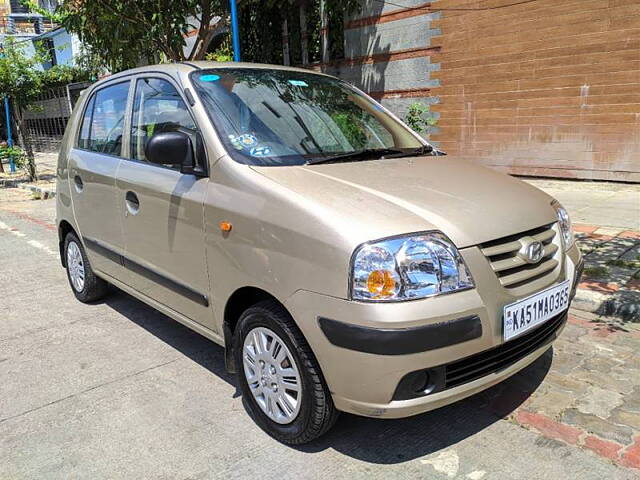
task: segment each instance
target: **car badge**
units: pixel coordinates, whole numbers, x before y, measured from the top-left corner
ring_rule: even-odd
[[[532,238],[522,239],[521,242],[522,246],[518,253],[519,256],[528,263],[533,264],[537,263],[541,261],[544,255],[544,245],[539,241]]]

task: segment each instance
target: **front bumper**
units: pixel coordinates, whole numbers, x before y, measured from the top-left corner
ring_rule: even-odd
[[[418,414],[452,403],[496,384],[530,364],[545,352],[564,328],[564,319],[558,319],[558,324],[549,335],[509,363],[480,377],[415,398],[408,398],[396,392],[404,378],[414,372],[455,363],[483,352],[488,352],[506,345],[502,339],[502,307],[526,295],[513,296],[496,285],[495,275],[486,269],[486,261],[471,248],[462,253],[476,280],[477,289],[415,301],[385,304],[355,302],[300,290],[286,301],[286,306],[296,320],[317,358],[336,406],[340,410],[371,417],[398,418]],[[570,279],[576,284],[581,258],[579,251],[574,244],[566,253],[562,267],[553,283]]]

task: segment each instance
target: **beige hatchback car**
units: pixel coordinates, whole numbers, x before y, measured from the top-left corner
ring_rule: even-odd
[[[561,332],[582,266],[566,210],[546,194],[518,180],[471,163],[444,156],[373,99],[339,79],[305,70],[263,65],[207,62],[152,66],[123,72],[95,83],[81,96],[68,125],[57,169],[57,216],[61,256],[75,297],[87,303],[105,296],[110,283],[225,347],[227,370],[236,373],[247,407],[261,427],[283,443],[297,444],[310,441],[330,429],[339,410],[369,417],[397,418],[418,414],[472,395],[514,374],[542,355]]]

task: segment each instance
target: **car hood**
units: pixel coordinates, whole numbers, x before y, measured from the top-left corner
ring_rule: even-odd
[[[251,167],[256,171],[285,187],[297,196],[297,201],[305,203],[326,221],[332,222],[358,242],[367,241],[394,235],[429,230],[439,230],[446,234],[459,249],[524,231],[556,221],[555,213],[551,205],[552,198],[538,189],[507,175],[449,156],[434,156],[287,167]]]

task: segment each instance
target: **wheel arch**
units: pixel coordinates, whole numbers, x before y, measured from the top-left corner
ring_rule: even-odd
[[[288,311],[282,302],[265,290],[257,287],[247,286],[236,289],[229,297],[225,305],[223,317],[223,326],[225,349],[225,366],[228,372],[235,373],[236,369],[233,352],[233,339],[238,321],[243,312],[252,306],[262,301],[269,300],[275,302]]]
[[[77,236],[76,232],[72,225],[66,220],[61,220],[58,225],[59,249],[62,266],[66,268],[66,264],[64,252],[64,244],[66,236],[70,233],[74,233]]]

